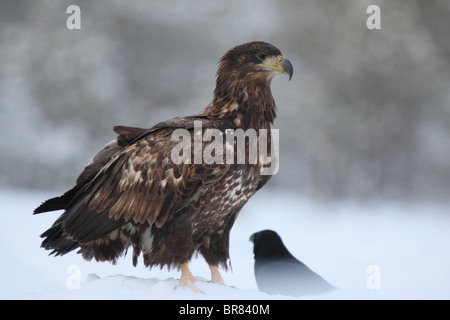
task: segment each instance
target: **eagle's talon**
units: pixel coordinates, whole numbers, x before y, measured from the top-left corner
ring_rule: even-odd
[[[188,267],[188,266],[187,262],[181,264],[180,269],[181,267],[181,277],[178,283],[175,287],[175,289],[180,288],[188,288],[197,293],[201,292],[199,289],[194,286],[195,281],[196,282],[204,282],[206,281],[197,278],[192,275]]]
[[[184,280],[180,279],[180,280],[176,286],[175,285],[174,289],[184,288],[188,288],[195,292],[196,293],[200,293],[201,291],[197,288],[194,286],[194,282],[189,280]]]

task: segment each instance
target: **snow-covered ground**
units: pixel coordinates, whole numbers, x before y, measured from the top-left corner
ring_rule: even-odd
[[[0,189],[0,252],[1,256],[0,275],[0,299],[262,299],[294,299],[286,296],[270,296],[258,291],[253,273],[252,243],[247,241],[252,233],[264,229],[273,229],[279,233],[288,249],[299,259],[339,289],[323,295],[303,297],[317,299],[450,299],[450,214],[447,206],[434,204],[366,203],[343,202],[323,204],[310,201],[289,193],[265,188],[252,198],[242,212],[231,232],[230,251],[232,270],[222,273],[227,286],[204,283],[197,283],[200,294],[187,289],[174,289],[179,272],[145,268],[141,261],[135,269],[131,264],[131,254],[120,260],[116,266],[106,263],[87,262],[74,252],[62,257],[50,257],[46,251],[40,248],[40,234],[50,226],[60,213],[56,212],[32,216],[33,209],[47,198],[58,194],[9,189]],[[199,257],[192,261],[191,270],[194,275],[208,280],[210,276],[206,263]]]

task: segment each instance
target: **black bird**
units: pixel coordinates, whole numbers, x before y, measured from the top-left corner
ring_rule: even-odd
[[[254,243],[254,251],[255,264],[254,266],[255,276],[259,291],[261,291],[272,295],[277,294],[296,296],[324,293],[335,288],[325,280],[292,255],[284,245],[281,238],[275,231],[269,230],[263,230],[252,235],[249,240]]]

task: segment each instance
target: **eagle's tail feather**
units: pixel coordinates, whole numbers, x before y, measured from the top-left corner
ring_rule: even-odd
[[[60,210],[66,209],[66,208],[71,201],[73,199],[77,192],[80,188],[78,185],[73,188],[62,195],[57,197],[51,198],[45,201],[39,206],[35,209],[33,214],[37,214],[45,212]]]
[[[53,226],[46,231],[41,235],[41,238],[45,238],[41,245],[41,246],[47,250],[53,249],[49,255],[56,254],[54,256],[63,255],[79,247],[79,244],[65,235],[64,234],[62,226],[62,221],[57,220]]]

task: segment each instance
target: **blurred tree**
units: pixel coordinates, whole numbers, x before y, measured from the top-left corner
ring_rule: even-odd
[[[291,187],[308,196],[334,199],[346,197],[368,198],[381,197],[408,199],[446,199],[450,186],[450,116],[450,43],[448,39],[450,3],[445,0],[352,1],[348,0],[302,1],[287,0],[250,2],[246,1],[143,1],[42,1],[19,0],[3,2],[0,8],[0,136],[0,184],[6,186],[37,188],[58,188],[70,186],[86,161],[113,137],[112,126],[118,124],[148,127],[161,120],[200,111],[211,100],[217,63],[221,54],[233,46],[250,40],[262,40],[274,43],[294,64],[295,74],[290,84],[278,78],[273,81],[273,90],[279,111],[275,126],[280,129],[281,156],[280,171],[271,182],[272,187]],[[73,4],[81,7],[82,27],[79,31],[66,28],[67,7]],[[381,10],[381,30],[369,30],[366,25],[368,5],[377,4]]]

